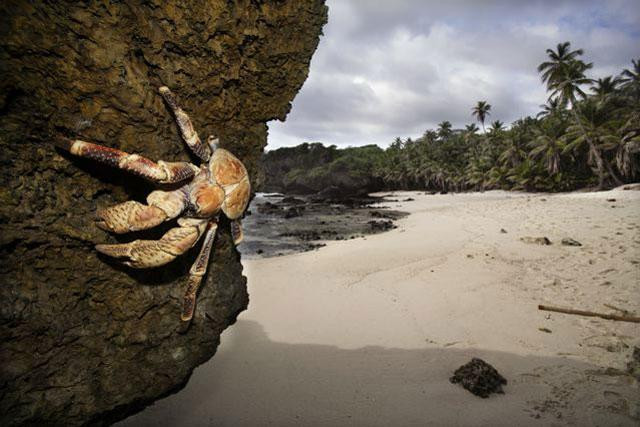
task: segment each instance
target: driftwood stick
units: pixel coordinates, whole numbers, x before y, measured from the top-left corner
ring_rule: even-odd
[[[556,312],[568,314],[578,315],[592,317],[598,317],[609,320],[628,322],[640,323],[640,317],[633,316],[627,315],[620,315],[600,313],[590,311],[562,308],[542,305],[538,305],[538,309],[540,310]]]
[[[631,313],[629,310],[623,309],[610,304],[606,304],[605,302],[604,306],[620,312],[624,314],[622,315],[630,315]]]

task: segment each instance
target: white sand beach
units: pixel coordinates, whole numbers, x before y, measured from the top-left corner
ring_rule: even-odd
[[[640,324],[538,311],[538,304],[620,314],[612,306],[640,315],[640,191],[613,190],[604,193],[530,194],[500,192],[436,195],[413,192],[391,192],[387,206],[411,213],[390,232],[348,241],[332,242],[317,251],[279,257],[243,261],[251,299],[248,310],[224,334],[216,357],[196,370],[185,389],[158,402],[118,425],[243,426],[371,426],[454,425],[458,426],[637,425],[640,421],[640,389],[636,380],[615,370],[624,370],[634,346],[640,346]],[[454,369],[477,356],[492,364],[508,381],[504,394],[482,399],[449,382]],[[524,243],[521,236],[550,238],[551,246]],[[580,247],[560,245],[565,236],[583,243]]]

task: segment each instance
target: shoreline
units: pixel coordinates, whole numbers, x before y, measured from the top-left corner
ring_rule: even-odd
[[[640,332],[635,324],[538,311],[538,303],[607,312],[604,303],[640,314],[640,217],[640,192],[616,190],[595,193],[515,193],[498,191],[427,196],[419,192],[392,192],[399,198],[414,198],[413,202],[387,202],[388,207],[409,212],[409,216],[396,221],[397,229],[359,239],[331,242],[320,250],[270,258],[243,260],[251,298],[249,308],[223,335],[217,356],[197,369],[184,390],[159,402],[118,425],[151,425],[159,420],[187,425],[425,425],[550,425],[636,425],[640,416],[640,402],[637,397],[638,380],[623,373],[633,348],[640,345]],[[504,394],[481,399],[447,381],[452,372],[473,357],[482,357],[508,379]],[[525,237],[548,237],[551,246],[521,241]],[[580,241],[581,247],[564,246],[560,243],[565,236]]]

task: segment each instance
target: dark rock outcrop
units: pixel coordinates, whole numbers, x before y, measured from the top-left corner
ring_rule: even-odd
[[[180,304],[187,273],[197,248],[164,268],[135,272],[96,255],[93,245],[116,240],[93,225],[95,209],[130,199],[142,200],[153,187],[129,175],[54,151],[51,141],[58,135],[76,137],[157,159],[191,160],[156,89],[165,84],[174,91],[203,138],[213,133],[247,165],[255,187],[261,179],[258,166],[267,135],[266,121],[285,118],[293,98],[306,78],[311,57],[328,14],[322,0],[241,1],[203,0],[165,2],[155,0],[143,2],[3,2],[0,6],[0,260],[0,424],[107,424],[184,385],[194,368],[214,355],[221,333],[249,303],[238,253],[231,243],[229,224],[222,222],[211,259],[208,274],[199,296],[196,316],[188,329],[179,323]],[[156,238],[153,230],[140,236]]]

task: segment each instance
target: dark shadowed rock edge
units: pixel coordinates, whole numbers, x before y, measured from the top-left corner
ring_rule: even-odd
[[[202,137],[214,134],[247,165],[255,189],[261,182],[259,163],[267,134],[266,121],[285,118],[294,97],[306,78],[310,61],[328,14],[323,1],[209,1],[83,3],[62,1],[44,4],[10,1],[0,4],[0,325],[0,425],[37,424],[107,424],[135,412],[161,396],[177,391],[185,384],[194,368],[214,356],[221,332],[248,306],[248,296],[238,253],[231,242],[228,222],[222,222],[206,279],[199,296],[196,315],[188,330],[179,324],[180,303],[188,270],[199,247],[167,266],[148,271],[133,271],[97,255],[93,248],[95,243],[119,240],[97,229],[92,222],[95,209],[130,199],[142,200],[154,187],[128,175],[56,152],[50,143],[56,135],[81,138],[161,160],[192,160],[157,92],[157,86],[169,85],[191,116]],[[133,237],[156,238],[164,230],[141,233]]]

